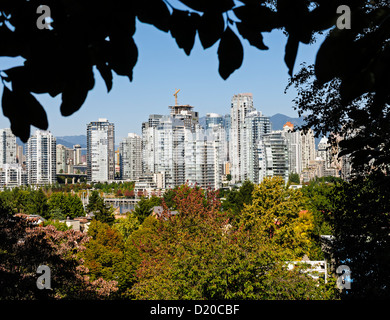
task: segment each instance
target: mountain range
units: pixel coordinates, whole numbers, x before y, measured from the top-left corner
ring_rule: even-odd
[[[56,137],[56,143],[59,144],[63,145],[68,148],[73,148],[74,145],[78,144],[83,148],[87,148],[87,136],[85,135],[77,135],[73,136],[60,136]],[[22,145],[24,147],[25,144],[17,137],[17,143],[18,145]],[[84,154],[84,152],[81,153]]]
[[[282,130],[284,125],[288,122],[290,122],[295,126],[300,126],[304,124],[304,118],[302,117],[293,118],[280,113],[278,113],[270,117],[270,119],[272,126],[272,130]]]

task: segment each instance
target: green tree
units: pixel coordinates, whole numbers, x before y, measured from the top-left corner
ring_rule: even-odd
[[[252,204],[245,207],[241,214],[241,221],[247,227],[253,224],[262,228],[259,231],[266,237],[276,243],[278,247],[283,248],[290,257],[290,259],[301,259],[306,253],[311,259],[312,253],[316,253],[316,243],[314,240],[314,223],[312,213],[308,211],[308,203],[301,190],[293,190],[286,187],[283,179],[278,176],[273,178],[265,178],[261,184],[254,187]]]
[[[342,183],[342,180],[338,178],[339,179],[333,179],[332,178],[333,182],[328,182],[321,179],[312,180],[308,185],[304,186],[301,190],[303,194],[308,200],[308,207],[311,212],[313,212],[315,225],[315,232],[317,236],[324,235],[332,235],[333,233],[334,203],[332,199],[335,189],[339,183]]]
[[[140,201],[138,201],[136,206],[135,207],[133,212],[141,224],[142,224],[143,221],[152,213],[153,203],[148,199],[144,197],[141,197]]]
[[[226,199],[222,202],[222,206],[223,210],[231,212],[231,217],[235,220],[239,219],[239,213],[243,210],[244,206],[252,203],[252,193],[254,189],[254,185],[250,180],[246,180],[238,190],[234,189],[230,191],[227,191],[225,195]]]
[[[138,257],[134,247],[127,246],[120,232],[106,224],[93,219],[88,230],[88,234],[91,238],[86,245],[86,249],[83,253],[82,256],[85,261],[85,265],[88,269],[92,280],[101,278],[107,281],[116,281],[118,284],[118,291],[115,296],[119,298],[131,298],[130,290],[133,284],[136,280],[135,270],[138,263]]]
[[[114,212],[113,208],[105,204],[104,199],[100,196],[98,191],[93,191],[90,197],[89,196],[89,201],[87,206],[86,209],[87,213],[91,213],[94,215],[94,219],[95,219],[101,222],[111,225],[114,223],[115,219],[113,212]]]
[[[76,195],[69,194],[66,196],[66,200],[68,204],[70,217],[72,218],[85,216],[85,213],[83,204],[80,198]]]
[[[31,191],[29,196],[29,200],[27,206],[28,213],[32,215],[38,215],[44,218],[49,218],[49,207],[47,201],[48,201],[47,197],[41,188],[37,190]]]
[[[184,186],[176,190],[175,200],[178,214],[172,215],[166,206],[163,215],[157,219],[152,217],[147,218],[139,230],[133,233],[132,237],[137,245],[142,260],[137,270],[138,280],[131,290],[136,299],[325,299],[333,297],[321,282],[317,282],[296,270],[288,271],[285,262],[289,257],[281,247],[260,232],[259,220],[255,219],[254,224],[236,226],[230,225],[226,213],[220,212],[220,204],[215,192]],[[144,224],[148,224],[144,231]]]
[[[390,181],[389,176],[384,176],[382,172],[378,172],[366,177],[360,177],[350,182],[344,182],[337,184],[329,198],[333,206],[332,214],[333,218],[334,240],[332,244],[335,266],[346,265],[350,268],[352,281],[351,290],[343,290],[343,299],[388,299],[390,295],[390,272],[389,268],[390,258],[390,238],[389,234],[390,218]]]
[[[294,174],[293,172],[289,174],[289,179],[288,181],[289,183],[300,184],[300,178],[299,174],[295,173]]]
[[[139,220],[136,215],[132,212],[126,214],[126,217],[122,219],[117,219],[113,225],[113,229],[114,227],[122,236],[125,240],[126,241],[132,234],[135,231],[139,228],[140,224]]]
[[[51,219],[56,220],[64,220],[68,217],[67,216],[63,211],[61,208],[55,207],[50,209],[49,210],[49,214],[51,218]]]
[[[73,218],[78,217],[84,216],[85,214],[82,202],[80,198],[76,195],[66,194],[62,192],[55,192],[51,194],[48,200],[49,211],[54,219],[54,214],[58,214],[60,211],[60,218],[63,219],[67,217]]]

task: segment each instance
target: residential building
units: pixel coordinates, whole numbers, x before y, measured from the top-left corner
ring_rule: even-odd
[[[28,184],[31,185],[38,185],[51,184],[56,182],[56,138],[48,131],[36,130],[34,135],[31,136],[27,142],[26,149],[27,178]]]
[[[4,129],[0,129],[0,164],[6,164],[4,163],[13,164],[17,162],[16,156],[17,158],[17,150],[16,137],[12,132],[10,128],[6,128]]]
[[[104,118],[101,118],[96,121],[92,122],[87,125],[87,181],[100,182],[114,180],[115,176],[115,154],[114,143],[115,125]]]
[[[262,181],[263,173],[263,167],[261,163],[264,158],[264,154],[261,141],[264,135],[271,133],[271,125],[270,118],[265,116],[259,111],[251,111],[246,115],[242,129],[242,141],[241,163],[243,164],[240,169],[242,180],[249,180],[257,184]]]
[[[222,115],[215,113],[207,113],[206,116],[205,125],[205,129],[207,130],[212,128],[216,126],[223,126],[224,118]]]
[[[134,181],[139,178],[142,174],[142,138],[138,135],[134,133],[128,133],[128,136],[121,141],[119,150],[120,156],[120,173],[121,179]]]
[[[245,177],[242,175],[244,163],[242,161],[242,156],[244,145],[243,135],[242,128],[245,122],[245,118],[250,111],[255,111],[253,104],[253,95],[250,93],[242,93],[233,96],[231,101],[230,118],[229,152],[231,165],[230,169],[230,173],[232,177],[232,182],[235,183],[245,180]]]
[[[59,174],[64,173],[68,173],[67,170],[67,149],[69,149],[64,146],[65,145],[60,144],[56,145],[56,173]]]
[[[163,115],[154,114],[149,116],[149,120],[142,123],[142,173],[149,173],[156,172],[156,166],[158,159],[156,158],[157,154],[156,152],[157,138],[156,129]]]
[[[283,127],[284,135],[285,135],[288,148],[289,158],[289,167],[290,172],[300,174],[302,170],[302,163],[303,165],[302,156],[302,152],[301,133],[298,129],[294,131],[294,126],[291,122],[287,122]]]
[[[220,142],[217,136],[214,136],[206,133],[202,128],[193,133],[187,130],[185,140],[185,180],[190,184],[197,185],[203,188],[210,188],[214,189],[221,187],[221,179],[223,164],[220,160]]]
[[[10,188],[22,186],[27,184],[27,174],[25,170],[23,168],[21,164],[15,163],[9,164],[5,163],[7,164],[0,164],[0,187],[3,191],[4,188]]]
[[[289,175],[289,163],[287,141],[282,130],[278,131],[273,131],[270,133],[264,135],[262,141],[263,145],[261,149],[263,149],[264,158],[263,162],[263,166],[265,166],[265,176],[269,177],[280,176],[287,182]]]
[[[315,160],[316,156],[314,133],[312,129],[309,129],[307,132],[301,131],[301,141],[302,165],[302,169],[309,167],[311,161]]]
[[[81,145],[77,144],[73,146],[74,155],[73,162],[74,165],[79,165],[83,163],[82,158],[82,150]]]
[[[203,129],[199,124],[198,112],[193,111],[193,107],[189,105],[177,105],[168,107],[171,109],[170,115],[156,117],[151,115],[148,122],[144,122],[142,128],[142,137],[143,171],[144,176],[153,173],[158,186],[170,188],[187,183],[197,184],[203,187],[217,188],[221,183],[222,172],[227,160],[227,152],[226,134],[223,124],[223,117],[216,114],[208,114],[209,121],[207,121],[208,130]]]

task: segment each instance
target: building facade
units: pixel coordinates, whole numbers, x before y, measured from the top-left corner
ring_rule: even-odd
[[[244,124],[242,128],[242,142],[241,163],[243,164],[241,167],[241,176],[243,180],[249,180],[257,184],[261,182],[264,175],[264,169],[261,162],[264,156],[264,152],[261,141],[265,135],[271,133],[271,125],[270,118],[265,116],[259,111],[253,111],[248,113],[244,121]]]
[[[202,187],[218,188],[221,184],[221,176],[228,157],[228,153],[224,123],[224,117],[216,114],[208,114],[207,129],[202,128],[199,123],[198,113],[194,111],[192,106],[186,105],[169,106],[171,110],[169,115],[155,117],[155,115],[151,115],[148,122],[143,122],[142,135],[143,175],[147,175],[151,173],[160,177],[158,185],[170,188],[188,183],[196,184]],[[164,181],[160,181],[163,177]]]
[[[316,152],[315,143],[314,133],[312,129],[309,129],[307,132],[301,131],[301,143],[302,165],[302,170],[309,167],[312,161],[315,160],[316,156]]]
[[[101,118],[97,121],[92,122],[87,125],[87,180],[91,182],[102,182],[116,179],[115,178],[115,148],[114,150],[115,129],[114,124],[103,118]]]
[[[0,187],[3,191],[5,187],[6,188],[12,188],[27,185],[27,173],[21,164],[16,163],[10,164],[5,163],[7,164],[0,164]]]
[[[298,130],[294,131],[294,126],[291,122],[287,122],[283,127],[284,135],[285,135],[288,148],[289,158],[289,164],[290,172],[300,174],[302,171],[302,163],[303,165],[302,157],[302,153],[301,132]]]
[[[243,128],[245,120],[247,114],[255,110],[253,103],[253,95],[250,93],[242,93],[233,96],[231,101],[230,118],[229,152],[230,158],[230,173],[232,177],[232,183],[241,182],[245,180],[245,176],[243,176],[244,168],[243,170],[244,164],[242,161],[242,154],[244,150]]]
[[[142,138],[138,135],[134,133],[128,133],[128,136],[121,141],[119,149],[120,159],[120,173],[121,179],[134,181],[139,178],[142,174]]]
[[[279,130],[280,131],[273,131],[269,134],[264,135],[262,140],[263,144],[264,154],[263,166],[265,167],[265,177],[271,177],[278,176],[283,178],[287,183],[289,175],[289,163],[287,142],[285,137],[283,131]]]
[[[16,137],[12,132],[10,128],[6,128],[4,129],[0,129],[0,164],[13,164],[17,162],[17,150]]]
[[[39,185],[52,184],[56,182],[56,138],[48,131],[36,130],[35,134],[30,137],[27,143],[26,148],[27,179],[28,185]]]

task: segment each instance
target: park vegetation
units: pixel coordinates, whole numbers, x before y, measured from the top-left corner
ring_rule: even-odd
[[[258,186],[246,180],[241,187],[230,190],[205,190],[196,186],[185,185],[169,190],[161,197],[142,198],[134,210],[123,217],[115,219],[112,208],[105,205],[99,191],[93,191],[88,205],[84,211],[77,194],[16,189],[1,191],[0,267],[1,299],[84,299],[329,299],[373,297],[389,297],[389,272],[385,269],[390,252],[388,239],[390,191],[385,184],[375,184],[379,177],[365,177],[349,182],[336,178],[316,179],[298,189],[290,189],[281,178],[267,178]],[[332,261],[326,284],[323,277],[313,279],[299,267],[289,270],[285,264],[290,261],[300,261],[305,258]],[[353,272],[353,290],[337,290],[335,267],[346,261]],[[51,291],[36,289],[36,268],[42,263],[51,267],[53,278]],[[74,231],[58,221],[66,217],[83,216],[87,213],[93,213],[87,232]],[[323,250],[321,235],[333,235],[335,240],[330,253]],[[18,213],[39,215],[53,222],[38,225]],[[160,214],[152,214],[153,206],[163,206]]]

